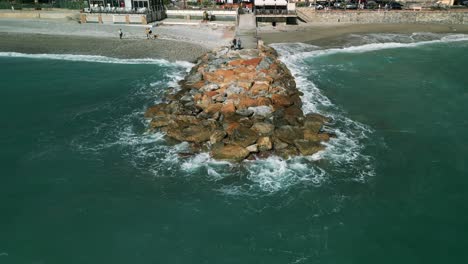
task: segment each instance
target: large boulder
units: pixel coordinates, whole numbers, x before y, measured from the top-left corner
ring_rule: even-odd
[[[272,135],[273,132],[275,128],[273,124],[265,122],[257,122],[256,124],[255,122],[251,128],[251,129],[258,133],[261,136],[267,136]]]
[[[167,136],[168,136],[175,139],[179,141],[184,141],[200,143],[203,142],[210,140],[211,133],[210,129],[207,128],[203,126],[196,125],[192,125],[181,129],[177,127],[173,126],[168,126],[166,130]]]
[[[291,145],[293,145],[295,140],[299,139],[303,139],[303,132],[300,128],[292,126],[282,126],[278,128],[277,128],[274,133],[275,137],[276,137],[282,141]]]
[[[320,142],[304,140],[299,139],[294,141],[294,145],[295,145],[302,155],[310,155],[314,154],[319,151],[324,149],[324,146],[319,143]]]
[[[257,146],[259,151],[268,151],[272,149],[273,145],[271,140],[270,137],[259,137],[257,141]]]
[[[233,129],[231,133],[229,135],[229,141],[233,144],[239,145],[243,147],[246,147],[255,143],[256,143],[258,137],[257,133],[250,129],[243,126],[238,126],[237,128]]]
[[[246,148],[238,145],[234,145],[230,144],[226,145],[222,144],[216,144],[212,147],[211,152],[211,156],[215,159],[221,160],[236,161],[238,162],[243,160],[251,153]]]

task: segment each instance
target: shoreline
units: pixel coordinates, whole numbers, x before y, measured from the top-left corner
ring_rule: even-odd
[[[200,25],[145,25],[114,25],[80,24],[74,21],[58,20],[18,20],[0,19],[0,52],[16,52],[30,54],[40,54],[44,53],[54,54],[95,55],[126,59],[139,59],[143,58],[160,59],[171,61],[187,61],[194,62],[197,58],[219,46],[227,46],[234,33],[232,27],[206,24]],[[153,34],[159,35],[157,39],[146,39],[145,29],[152,26]],[[124,33],[123,39],[119,39],[117,31],[121,28]]]
[[[29,54],[61,54],[84,55],[93,55],[117,58],[122,59],[142,59],[146,58],[155,59],[164,59],[170,61],[188,61],[192,62],[210,50],[202,46],[185,42],[177,42],[178,48],[174,49],[174,41],[162,39],[150,40],[117,39],[93,37],[52,35],[38,34],[4,33],[0,33],[0,52],[15,52]],[[35,45],[23,45],[28,42],[33,42]]]
[[[147,26],[137,25],[117,25],[79,24],[73,21],[59,20],[18,20],[0,19],[0,52],[15,52],[29,54],[55,54],[94,55],[125,59],[140,59],[144,58],[194,62],[197,58],[214,49],[223,46],[227,46],[234,35],[234,29],[228,24],[223,26],[206,24],[190,25],[164,25],[164,21],[153,27],[153,33],[159,35],[158,39],[152,40],[147,40],[144,31]],[[372,34],[409,34],[419,32],[439,34],[468,34],[468,25],[414,24],[346,24],[342,23],[326,24],[307,24],[301,23],[297,25],[278,25],[275,29],[271,25],[261,24],[257,27],[259,37],[265,44],[298,42],[315,45],[324,48],[342,47],[351,43],[350,36]],[[120,40],[117,36],[117,32],[120,27],[124,32],[124,39]]]
[[[336,23],[332,24],[316,24],[312,25],[306,24],[301,24],[296,26],[282,25],[276,27],[261,25],[258,28],[258,36],[263,40],[265,44],[301,42],[307,44],[311,44],[325,48],[336,47],[341,47],[347,44],[347,37],[354,34],[358,35],[373,34],[403,34],[420,33],[449,34],[468,34],[468,25],[451,25],[429,24],[353,24]]]

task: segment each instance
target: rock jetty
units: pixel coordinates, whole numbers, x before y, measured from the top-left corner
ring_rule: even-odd
[[[323,149],[321,142],[329,140],[332,135],[321,130],[323,124],[329,122],[328,118],[317,114],[304,114],[301,109],[302,103],[300,97],[302,93],[298,91],[293,77],[285,65],[279,61],[276,51],[269,47],[262,46],[257,49],[233,50],[221,48],[208,53],[200,58],[185,79],[180,82],[181,89],[167,96],[165,102],[148,108],[144,117],[151,119],[150,130],[162,130],[169,138],[190,143],[191,150],[189,154],[208,151],[214,159],[234,161],[265,158],[271,155],[276,155],[286,158],[297,155],[311,155]]]

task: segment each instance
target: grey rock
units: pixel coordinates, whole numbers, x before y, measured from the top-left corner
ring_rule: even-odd
[[[254,111],[250,109],[238,109],[240,110],[236,110],[236,114],[240,115],[241,116],[248,117],[253,115],[254,113]]]

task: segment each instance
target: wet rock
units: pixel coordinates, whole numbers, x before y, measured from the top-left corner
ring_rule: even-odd
[[[297,127],[291,126],[280,126],[282,127],[276,129],[274,133],[275,137],[276,137],[282,141],[291,145],[293,145],[295,140],[299,139],[303,139],[303,133],[301,129]]]
[[[217,144],[215,145],[214,145],[211,151],[211,156],[215,159],[221,160],[236,161],[238,162],[244,160],[250,153],[247,149],[238,145],[229,145]]]
[[[169,124],[171,119],[166,116],[156,116],[151,120],[150,125],[151,128],[158,128],[162,127],[170,125]]]
[[[181,141],[195,142],[199,143],[204,142],[210,140],[211,132],[210,130],[202,126],[191,125],[182,129],[172,127],[168,127],[167,131],[166,132],[168,136],[178,140]]]
[[[302,155],[310,155],[314,154],[319,151],[324,149],[324,146],[322,145],[318,142],[314,141],[311,141],[299,139],[294,141],[294,145],[295,145]]]

